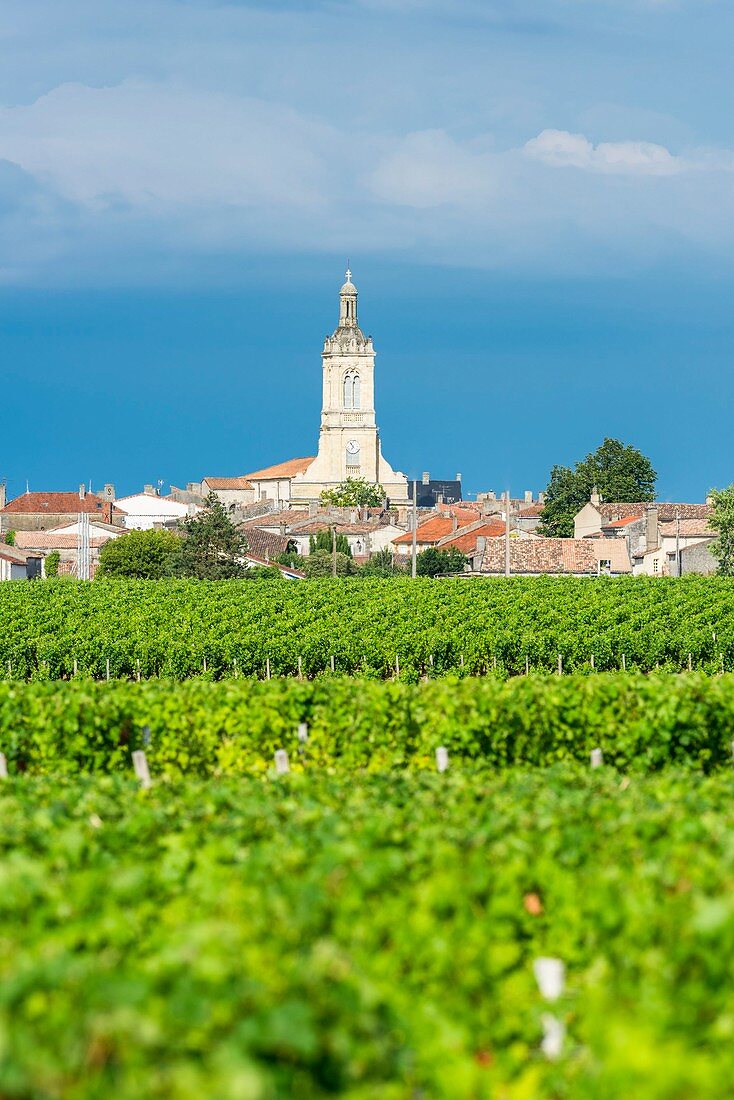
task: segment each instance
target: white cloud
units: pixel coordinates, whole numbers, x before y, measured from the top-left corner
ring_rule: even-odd
[[[462,146],[440,129],[409,134],[392,149],[378,164],[369,181],[373,194],[385,203],[422,209],[446,205],[472,205],[492,193],[494,169],[491,156],[477,151],[470,146]]]
[[[589,171],[605,173],[662,176],[671,175],[689,170],[694,167],[693,163],[674,155],[664,146],[648,142],[636,141],[604,142],[595,145],[582,134],[575,134],[564,130],[546,129],[525,144],[524,150],[527,155],[552,166],[563,167],[574,167]]]

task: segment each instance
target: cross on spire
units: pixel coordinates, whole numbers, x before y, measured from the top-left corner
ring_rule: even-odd
[[[350,266],[347,266],[346,275],[346,281],[351,283],[351,279],[352,273],[349,267]]]

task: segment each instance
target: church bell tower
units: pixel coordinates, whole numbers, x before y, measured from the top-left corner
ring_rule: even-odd
[[[333,334],[325,339],[322,355],[322,407],[318,455],[306,471],[292,482],[292,499],[313,499],[313,491],[318,487],[317,497],[324,488],[333,488],[348,477],[381,484],[392,504],[407,503],[407,478],[392,469],[382,456],[376,419],[374,382],[375,354],[371,336],[365,337],[358,325],[357,301],[358,293],[348,269],[339,296],[339,323]]]

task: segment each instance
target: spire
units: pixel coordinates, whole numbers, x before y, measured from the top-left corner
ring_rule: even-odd
[[[346,272],[346,281],[342,287],[340,293],[340,307],[339,328],[357,328],[357,289],[351,281],[352,273],[348,266]]]

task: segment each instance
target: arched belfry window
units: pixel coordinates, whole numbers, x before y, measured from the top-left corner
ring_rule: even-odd
[[[359,374],[355,371],[348,371],[344,378],[343,389],[343,407],[346,409],[359,409],[361,402],[361,390]]]

